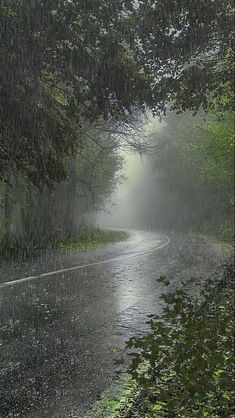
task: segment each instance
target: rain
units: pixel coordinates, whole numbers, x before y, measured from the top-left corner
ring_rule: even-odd
[[[234,6],[231,0],[165,1],[153,0],[1,0],[0,5],[0,337],[0,418],[171,418],[234,417],[234,348],[233,325],[234,295],[234,58]]]

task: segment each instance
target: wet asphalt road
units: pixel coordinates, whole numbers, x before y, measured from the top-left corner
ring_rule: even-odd
[[[71,413],[82,414],[86,412],[112,382],[115,375],[114,359],[117,355],[117,349],[123,350],[129,337],[146,331],[145,321],[148,314],[160,312],[162,287],[156,280],[161,275],[167,275],[177,285],[183,279],[194,276],[204,277],[223,261],[225,254],[214,241],[209,241],[203,237],[175,233],[161,234],[152,232],[132,231],[127,241],[79,254],[75,252],[64,254],[51,252],[28,263],[1,266],[0,305],[1,324],[0,329],[0,417],[41,418],[67,418]],[[64,270],[58,273],[46,274],[57,270]],[[82,265],[88,265],[82,268],[76,268]]]

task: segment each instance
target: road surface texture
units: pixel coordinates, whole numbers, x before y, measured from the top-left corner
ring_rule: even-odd
[[[114,359],[117,355],[117,348],[123,351],[127,338],[147,330],[145,323],[147,314],[160,312],[162,287],[156,280],[160,275],[167,275],[177,285],[183,279],[193,277],[204,277],[216,269],[223,261],[226,255],[215,242],[204,237],[175,233],[162,234],[142,231],[131,231],[129,240],[82,253],[66,253],[50,252],[27,263],[20,263],[16,265],[2,265],[0,269],[1,282],[0,287],[0,357],[1,361],[0,384],[0,417],[41,418],[68,418],[70,413],[83,414],[88,410],[112,382],[115,375]]]

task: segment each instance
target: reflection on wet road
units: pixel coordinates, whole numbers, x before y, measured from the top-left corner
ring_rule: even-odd
[[[145,329],[146,315],[160,310],[161,306],[159,297],[163,288],[155,280],[162,274],[173,275],[182,274],[182,265],[179,269],[179,258],[187,249],[187,243],[179,239],[176,243],[164,246],[168,239],[160,234],[139,231],[132,233],[128,241],[95,251],[77,255],[72,258],[58,257],[53,260],[45,259],[45,265],[41,263],[18,267],[7,281],[29,276],[17,276],[22,273],[29,273],[35,279],[0,287],[0,313],[1,317],[0,338],[0,354],[1,358],[0,387],[1,398],[0,417],[24,417],[37,418],[68,417],[70,413],[82,413],[90,407],[108,385],[112,382],[115,368],[113,361],[117,347],[123,350],[125,341],[131,336]],[[59,269],[64,271],[52,275],[38,276],[43,273]],[[90,263],[91,265],[81,269],[65,270],[71,267]],[[196,258],[195,265],[203,265],[203,253]],[[115,260],[104,263],[98,263],[111,258]],[[73,264],[69,267],[69,259]],[[123,257],[132,255],[136,257]]]
[[[106,251],[104,251],[104,257],[103,259],[95,261],[87,260],[84,265],[80,259],[80,264],[62,268],[57,270],[48,271],[25,277],[19,278],[15,280],[11,279],[10,281],[4,281],[0,284],[0,288],[11,286],[23,283],[23,282],[30,281],[61,274],[99,265],[104,264],[108,264],[112,262],[116,262],[121,261],[125,259],[130,258],[153,252],[164,247],[170,243],[170,239],[166,236],[159,233],[157,239],[156,234],[148,233],[148,237],[143,237],[143,234],[137,231],[134,232],[130,233],[131,239],[132,240],[128,239],[125,244],[126,245],[122,244],[121,248],[122,252],[120,253],[122,254],[115,257],[111,257],[105,258],[105,256],[107,257]],[[115,247],[113,245],[112,250],[115,251]],[[116,251],[120,249],[116,245]],[[144,239],[149,238],[146,240]]]

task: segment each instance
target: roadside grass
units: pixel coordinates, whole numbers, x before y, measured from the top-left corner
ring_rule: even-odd
[[[75,414],[68,415],[68,418],[116,418],[116,413],[117,409],[119,409],[121,405],[127,405],[128,399],[133,399],[134,392],[133,391],[135,385],[130,380],[129,376],[124,374],[120,379],[119,383],[116,386],[115,384],[106,390],[103,394],[101,400],[98,401],[89,413],[82,417]]]
[[[55,244],[55,248],[65,252],[70,251],[79,251],[93,249],[99,246],[103,245],[112,244],[116,242],[123,241],[127,239],[129,235],[125,231],[107,230],[103,230],[93,227],[91,227],[84,230],[81,234],[68,237],[65,238]]]
[[[103,230],[90,225],[83,225],[79,230],[73,234],[66,235],[59,230],[55,234],[51,235],[49,230],[47,236],[39,237],[35,236],[28,239],[23,236],[8,242],[0,241],[0,260],[8,261],[19,260],[28,260],[51,249],[65,252],[70,251],[80,251],[93,249],[101,245],[111,244],[116,242],[126,240],[129,235],[125,231],[111,230]]]
[[[120,396],[107,398],[102,401],[86,418],[218,418],[235,418],[234,394],[235,383],[234,374],[234,338],[233,334],[234,302],[234,275],[233,266],[229,265],[225,268],[223,280],[217,283],[212,277],[195,293],[195,278],[183,285],[181,289],[169,291],[169,281],[163,277],[157,280],[168,290],[162,296],[165,303],[164,311],[162,316],[150,315],[148,319],[149,331],[145,336],[130,339],[127,343],[131,364],[128,370],[129,379]]]
[[[234,247],[234,239],[235,233],[234,226],[234,222],[223,222],[219,223],[213,227],[209,226],[203,226],[200,228],[198,228],[194,231],[197,233],[201,233],[210,237],[215,238],[222,248],[228,251],[233,251]]]

